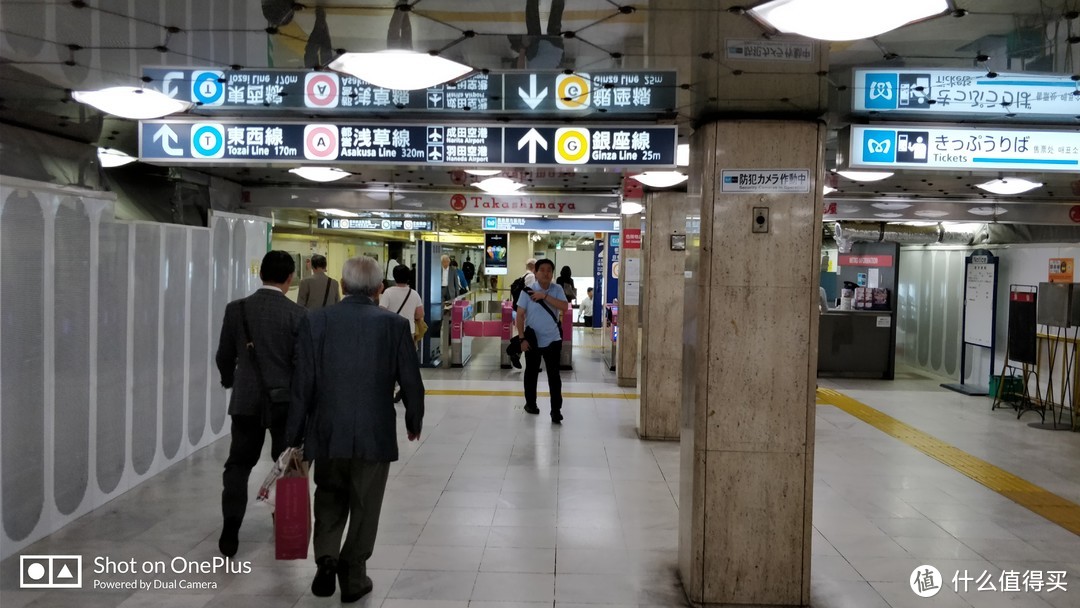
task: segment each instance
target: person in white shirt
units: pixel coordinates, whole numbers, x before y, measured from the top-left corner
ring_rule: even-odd
[[[422,299],[416,291],[409,287],[409,281],[411,273],[409,268],[400,264],[394,267],[393,274],[395,285],[384,290],[379,299],[379,306],[396,313],[409,320],[411,332],[415,335],[416,331],[416,321],[424,317],[423,303]]]
[[[525,268],[526,266],[526,272],[524,275],[524,281],[526,286],[532,286],[536,281],[535,270],[535,266],[538,261],[534,258],[530,258],[526,260]]]
[[[586,328],[591,328],[593,321],[593,288],[588,288],[586,297],[578,303],[578,307],[581,312],[581,316],[583,323]]]

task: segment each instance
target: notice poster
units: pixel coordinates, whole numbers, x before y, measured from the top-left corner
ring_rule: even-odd
[[[493,233],[489,232],[485,234],[485,273],[488,275],[506,275],[508,271],[507,269],[508,249],[508,233]]]

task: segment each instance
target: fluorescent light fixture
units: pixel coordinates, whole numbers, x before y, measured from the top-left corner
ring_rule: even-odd
[[[874,213],[875,217],[886,219],[894,219],[903,217],[902,214],[896,213]]]
[[[336,181],[351,175],[350,173],[334,167],[304,166],[291,169],[288,172],[308,180],[318,182],[331,182]]]
[[[855,171],[854,171],[849,170],[845,171],[837,171],[838,174],[850,180],[864,182],[873,182],[883,180],[894,175],[892,172]]]
[[[110,168],[122,166],[138,160],[136,158],[116,149],[108,148],[98,148],[97,154],[101,166],[105,168]]]
[[[838,211],[842,214],[852,214],[859,213],[861,210],[858,206],[841,206]]]
[[[318,212],[328,215],[331,215],[339,217],[360,217],[359,213],[352,212],[334,208],[328,208],[324,209],[317,209]]]
[[[504,177],[492,177],[475,183],[472,185],[490,194],[502,195],[516,194],[525,185]]]
[[[1007,209],[999,206],[993,206],[991,207],[977,207],[969,209],[968,213],[981,216],[993,216],[1007,213]]]
[[[682,167],[690,166],[690,144],[680,144],[677,146],[676,165]]]
[[[395,90],[413,90],[424,89],[445,83],[462,77],[471,72],[471,67],[432,54],[403,50],[390,50],[386,51],[362,53],[345,53],[330,63],[329,68],[361,79],[373,85]]]
[[[826,185],[827,186],[823,186],[823,195],[827,195],[837,191],[837,189]]]
[[[153,90],[127,86],[121,86],[92,91],[74,91],[71,96],[77,101],[94,107],[101,111],[112,115],[135,120],[147,120],[185,111],[193,107],[193,103],[178,100]]]
[[[643,205],[639,203],[631,201],[626,201],[621,204],[620,211],[621,215],[632,215],[641,213],[644,209]]]
[[[1023,193],[1043,186],[1043,184],[1038,182],[1033,182],[1020,178],[1001,178],[982,183],[976,186],[991,193],[1002,195],[1013,195]]]
[[[750,9],[752,16],[781,32],[800,35],[821,40],[840,41],[865,39],[877,36],[919,20],[945,13],[950,8],[947,0],[831,0],[824,2],[817,0],[773,0]]]
[[[483,169],[467,169],[463,171],[468,174],[476,176],[485,177],[497,175],[503,171],[496,169],[491,170]]]
[[[946,211],[936,210],[918,210],[914,212],[915,215],[920,217],[937,218],[944,217],[950,215],[950,213]]]
[[[688,177],[683,173],[676,171],[647,171],[641,174],[629,176],[644,185],[654,188],[666,188],[675,186],[687,181]]]
[[[906,209],[912,206],[911,204],[907,203],[872,203],[872,207],[882,210],[887,211],[896,211]]]

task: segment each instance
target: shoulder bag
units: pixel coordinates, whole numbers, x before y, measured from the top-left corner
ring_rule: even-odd
[[[246,348],[251,360],[261,390],[269,399],[271,407],[263,409],[262,416],[263,425],[268,429],[271,425],[272,415],[275,408],[287,408],[291,401],[291,392],[289,387],[267,387],[258,359],[254,343],[252,339],[246,313],[246,301],[241,300],[241,316]]]

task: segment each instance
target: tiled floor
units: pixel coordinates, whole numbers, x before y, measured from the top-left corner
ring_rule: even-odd
[[[639,441],[635,432],[636,401],[618,397],[569,399],[563,408],[567,419],[561,428],[522,412],[520,397],[430,395],[422,443],[402,442],[402,458],[392,468],[375,554],[368,564],[376,589],[357,606],[391,608],[652,607],[685,605],[676,572],[678,444]],[[1003,606],[1080,607],[1080,538],[830,405],[818,406],[812,595],[814,607]],[[179,555],[191,560],[213,559],[219,530],[218,497],[227,441],[221,441],[23,552],[75,554],[157,560]],[[831,387],[1073,501],[1080,500],[1080,434],[1033,430],[1007,413],[990,413],[986,401],[938,390],[934,381],[916,379],[893,382],[821,381]],[[0,564],[1,608],[87,606],[274,608],[336,606],[339,600],[313,598],[308,589],[313,571],[311,561],[274,561],[270,516],[260,505],[250,505],[237,559],[252,562],[251,573],[190,575],[186,578],[216,582],[218,589],[199,591],[17,591],[17,557]],[[428,370],[424,374],[428,389],[517,390],[521,371],[497,369],[495,346],[478,343],[474,360],[463,370]],[[950,590],[952,574],[966,569],[973,578],[989,571],[997,588],[1001,570],[1066,570],[1069,592],[1013,593]],[[564,374],[565,390],[623,395],[601,358],[599,335],[592,335],[575,354],[575,371]],[[935,565],[950,587],[929,601],[918,598],[908,586],[908,576],[921,564]],[[84,579],[125,580],[133,577],[95,575],[86,559]],[[264,462],[251,476],[256,484],[269,465]]]

